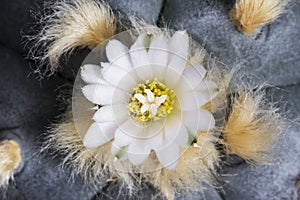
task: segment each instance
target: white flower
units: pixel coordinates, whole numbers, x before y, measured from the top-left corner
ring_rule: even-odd
[[[96,112],[93,118],[94,122],[87,131],[84,138],[84,145],[88,148],[95,148],[113,140],[112,147],[112,153],[119,159],[127,159],[134,164],[140,164],[147,159],[151,150],[154,150],[158,159],[163,166],[173,170],[177,165],[180,154],[180,146],[187,147],[197,135],[199,130],[209,130],[214,127],[215,122],[211,113],[200,107],[216,96],[217,92],[217,85],[211,81],[203,80],[206,70],[200,65],[186,67],[189,47],[189,39],[185,31],[176,31],[169,40],[163,35],[156,36],[141,34],[129,49],[118,40],[110,40],[106,46],[106,55],[109,63],[101,63],[102,67],[95,65],[83,65],[81,72],[81,77],[87,85],[82,88],[83,95],[92,103],[102,106]]]

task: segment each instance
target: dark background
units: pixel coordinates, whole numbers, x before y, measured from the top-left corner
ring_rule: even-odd
[[[228,13],[234,2],[230,0],[136,0],[106,0],[116,14],[121,13],[118,18],[126,21],[128,15],[134,15],[150,23],[161,26],[165,21],[172,29],[186,29],[214,57],[231,67],[240,67],[241,71],[252,78],[244,79],[254,88],[264,83],[269,84],[268,95],[270,101],[279,101],[280,110],[287,118],[287,126],[284,130],[275,149],[277,157],[268,165],[250,166],[241,160],[233,157],[226,158],[220,170],[220,183],[222,187],[220,197],[212,187],[208,189],[204,195],[196,194],[178,194],[178,199],[297,199],[296,179],[300,172],[300,128],[299,124],[300,108],[300,2],[296,0],[291,0],[282,16],[272,23],[263,27],[260,33],[253,37],[246,36],[239,32],[229,20]],[[118,185],[107,185],[102,189],[99,185],[99,191],[96,198],[94,190],[83,184],[81,177],[71,177],[70,169],[61,169],[60,165],[61,157],[40,153],[40,149],[46,128],[63,112],[57,97],[62,89],[72,87],[72,81],[83,58],[89,52],[85,50],[76,52],[58,73],[50,78],[39,81],[32,71],[36,65],[26,58],[28,51],[21,39],[22,35],[30,33],[35,21],[33,13],[43,8],[44,0],[0,0],[1,9],[0,16],[0,68],[1,72],[0,85],[0,139],[8,138],[17,140],[21,145],[23,152],[23,162],[15,176],[15,183],[8,188],[7,199],[98,199],[116,199],[118,195]],[[151,199],[156,193],[151,186],[145,186],[144,190],[134,195],[131,199]],[[119,199],[126,198],[122,194]]]

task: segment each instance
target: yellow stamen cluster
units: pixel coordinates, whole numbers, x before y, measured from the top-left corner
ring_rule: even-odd
[[[173,90],[169,88],[165,85],[163,83],[159,82],[157,78],[154,78],[152,82],[149,81],[151,80],[147,80],[143,83],[138,84],[136,88],[133,88],[134,91],[128,105],[131,116],[138,122],[147,123],[151,121],[156,121],[163,118],[172,112],[175,101],[176,95]],[[166,95],[166,99],[164,103],[163,103],[158,107],[156,115],[153,115],[149,110],[143,113],[141,112],[141,108],[143,104],[136,98],[133,96],[136,94],[141,94],[145,96],[147,99],[147,94],[145,93],[145,89],[149,89],[153,93],[155,97],[159,97],[163,95]]]

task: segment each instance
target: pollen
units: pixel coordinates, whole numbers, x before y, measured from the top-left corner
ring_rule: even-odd
[[[174,107],[176,96],[175,92],[164,84],[160,82],[157,78],[154,78],[153,81],[147,80],[143,83],[139,83],[133,90],[132,96],[128,104],[129,111],[132,118],[137,122],[142,124],[146,124],[152,121],[156,121],[164,118],[171,113]],[[153,94],[155,100],[163,96],[165,100],[156,105],[155,112],[149,108],[144,110],[142,107],[147,106],[141,99],[142,98],[147,100],[149,93]],[[137,98],[137,96],[141,96],[140,99]]]

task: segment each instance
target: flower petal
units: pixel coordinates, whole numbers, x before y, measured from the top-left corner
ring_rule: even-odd
[[[127,154],[128,152],[128,157],[131,163],[135,165],[141,164],[143,162],[148,158],[151,149],[147,146],[145,141],[136,141],[135,143],[129,144]]]
[[[112,106],[114,121],[116,122],[117,126],[119,126],[123,123],[128,119],[130,118],[129,111],[127,105],[129,103],[125,102],[127,103],[117,104],[113,104]]]
[[[158,78],[159,81],[164,82],[164,75],[167,68],[168,58],[169,55],[168,50],[168,46],[166,36],[165,38],[162,34],[161,36],[154,37],[150,45],[148,53],[150,58],[151,65],[153,72],[153,77]]]
[[[154,38],[153,39],[150,45],[148,52],[150,59],[151,64],[156,65],[163,66],[167,66],[168,60],[168,46],[167,39],[162,35],[161,35]]]
[[[132,45],[130,49],[130,53],[131,61],[133,65],[137,75],[140,79],[142,81],[149,80],[153,79],[153,71],[152,69],[149,55],[143,43],[145,38],[146,34],[142,34],[137,38],[136,42]]]
[[[196,91],[201,93],[205,98],[207,102],[211,100],[217,95],[218,91],[218,87],[216,83],[212,81],[204,80],[206,81],[202,81],[195,89]]]
[[[132,70],[132,66],[129,55],[129,49],[123,44],[119,41],[114,39],[109,41],[106,46],[106,55],[109,61],[114,64],[122,68],[130,70],[131,68]]]
[[[158,151],[156,151],[156,154],[158,159],[163,166],[168,169],[175,169],[177,166],[180,156],[180,149],[178,145],[173,143]]]
[[[164,83],[165,75],[165,71],[167,70],[166,66],[157,65],[153,65],[152,67],[153,73],[153,78],[157,78],[158,80],[159,81]]]
[[[87,84],[94,84],[101,83],[101,67],[98,65],[90,64],[86,64],[81,67],[81,71],[80,72],[82,80]]]
[[[174,70],[170,68],[167,68],[165,71],[164,81],[169,88],[176,88],[177,84],[178,86],[179,81],[181,78],[181,73],[179,73]]]
[[[120,122],[124,122],[126,118],[130,117],[129,116],[127,110],[126,105],[120,104],[112,106],[105,106],[101,107],[94,115],[93,118],[96,122],[114,122],[118,124]]]
[[[143,44],[143,40],[145,39],[145,35],[147,34],[141,34],[137,39],[135,43],[131,46],[129,53],[130,53],[131,61],[133,65],[135,68],[143,66],[149,66],[150,64],[150,59],[146,49]]]
[[[97,122],[110,122],[114,121],[113,111],[111,106],[105,106],[101,107],[98,111],[97,110],[93,117],[93,120]]]
[[[135,139],[129,135],[124,133],[120,128],[117,128],[115,132],[114,138],[114,142],[117,146],[122,147],[127,145],[133,142],[134,140],[135,142]]]
[[[173,88],[174,91],[178,97],[179,97],[188,92],[194,91],[193,90],[193,89],[189,83],[189,82],[190,81],[185,78],[181,77],[181,79],[179,83],[180,84],[175,85],[177,86]]]
[[[187,31],[176,31],[171,38],[168,43],[168,45],[169,55],[170,55],[168,64],[170,68],[181,74],[185,68],[186,66],[187,58],[188,54],[189,42],[189,38],[186,32]]]
[[[135,78],[131,77],[130,73],[128,73],[128,71],[123,68],[120,68],[120,67],[113,64],[112,64],[104,69],[102,73],[103,75],[103,79],[112,85],[122,89],[126,90],[130,89],[136,85],[137,83],[135,80]],[[124,79],[126,79],[126,84],[122,84]]]
[[[87,99],[93,103],[100,105],[108,105],[114,103],[118,103],[127,102],[129,97],[128,98],[128,94],[121,90],[117,88],[111,86],[95,84],[91,84],[93,85],[87,85],[82,88],[82,91],[84,95]]]
[[[178,134],[180,134],[181,127],[182,125],[181,115],[177,114],[173,114],[175,115],[170,116],[169,115],[165,125],[164,130],[164,142],[163,140],[164,146],[165,146],[175,142],[176,139]]]
[[[95,148],[104,144],[111,140],[113,138],[115,129],[116,129],[116,124],[112,122],[109,122],[99,123],[96,122],[92,124],[87,131],[83,139],[83,144],[88,148]]]
[[[187,58],[179,57],[181,56],[175,54],[175,53],[170,52],[169,54],[171,58],[169,63],[168,66],[168,70],[172,70],[176,72],[181,76],[186,67],[187,60],[185,59]]]
[[[202,81],[206,73],[206,72],[205,68],[201,65],[193,66],[194,65],[185,68],[182,78],[186,80],[191,88],[193,89],[197,87]]]
[[[121,125],[120,128],[124,133],[130,135],[130,136],[135,138],[136,139],[144,139],[147,135],[147,130],[145,128],[134,123],[132,119],[129,119]]]
[[[153,70],[151,65],[146,65],[148,66],[142,66],[135,68],[135,73],[136,71],[137,77],[138,77],[140,82],[144,82],[146,80],[152,80],[153,78]]]
[[[189,44],[189,38],[187,33],[184,29],[184,31],[176,31],[170,39],[168,43],[168,50],[171,52],[175,53],[177,58],[181,57],[182,58],[185,60],[187,60]],[[170,62],[173,62],[171,59]],[[175,59],[174,61],[176,61]]]
[[[164,128],[165,122],[164,120],[160,120],[152,123],[151,126],[147,127],[148,134],[147,143],[148,146],[152,148],[151,149],[157,150],[163,146]]]
[[[161,130],[161,128],[157,128],[155,129],[157,133],[152,135],[154,135],[154,136],[150,138],[149,138],[147,142],[149,147],[150,147],[156,151],[158,151],[173,143],[177,144],[181,146],[186,147],[188,143],[188,132],[184,125],[180,122],[181,118],[178,116],[172,116],[171,119],[167,120],[166,124],[160,124],[160,126],[165,125],[164,130]]]
[[[162,148],[164,144],[164,131],[162,130],[161,129],[158,133],[154,134],[153,135],[153,136],[147,139],[147,145],[152,149],[156,151]]]
[[[188,111],[184,111],[183,114],[183,124],[190,130],[202,130],[204,131],[212,129],[215,125],[215,120],[212,114],[208,111],[203,109],[199,109],[199,110]]]
[[[185,126],[182,125],[176,138],[175,139],[175,143],[181,146],[186,147],[187,147],[188,143],[189,135],[188,136],[188,131]]]
[[[178,93],[177,95],[181,110],[193,110],[198,109],[203,105],[208,102],[207,97],[201,93],[197,92],[189,92],[182,94]]]

